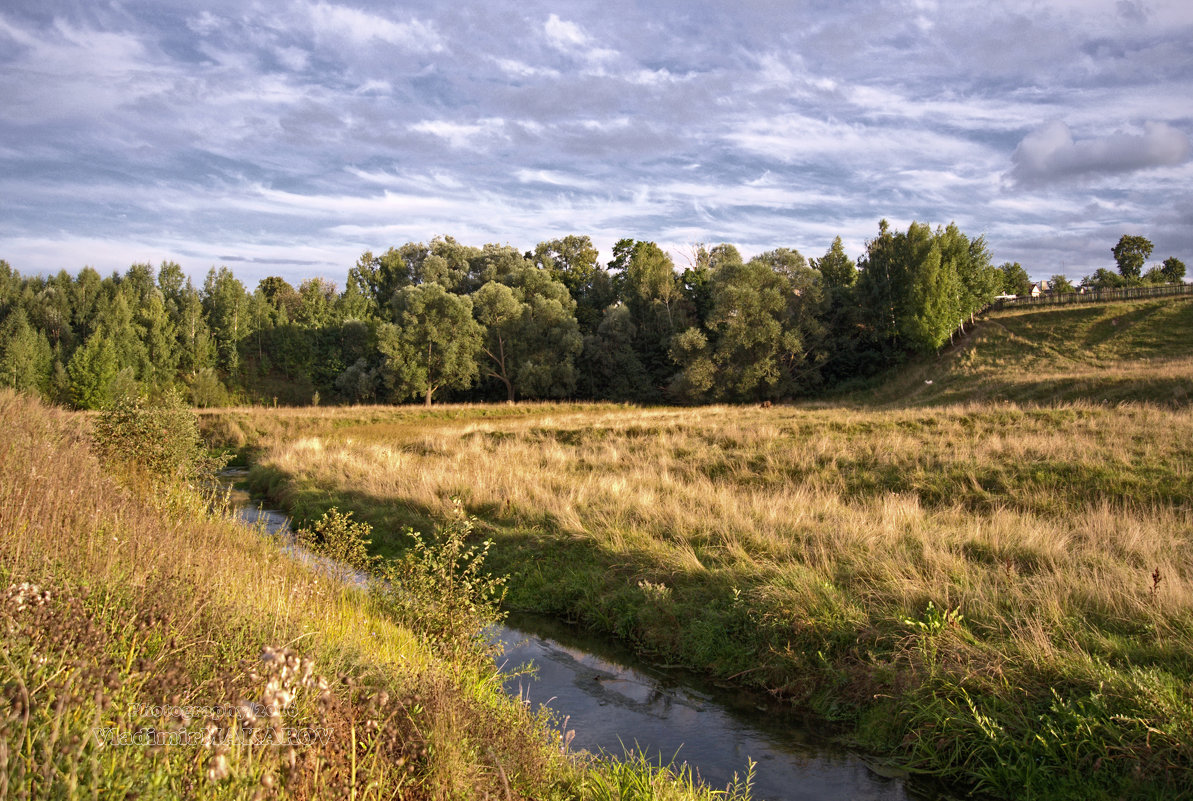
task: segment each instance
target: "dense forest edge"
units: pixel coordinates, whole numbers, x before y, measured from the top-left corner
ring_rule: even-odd
[[[342,290],[324,279],[308,279],[296,288],[279,276],[266,277],[251,292],[227,267],[212,268],[198,288],[175,262],[132,265],[125,273],[102,277],[92,268],[49,276],[23,276],[0,260],[0,385],[38,393],[51,403],[92,410],[135,396],[159,397],[176,387],[196,406],[396,403],[409,400],[466,402],[572,399],[684,404],[791,400],[862,387],[883,371],[950,345],[1000,296],[1029,294],[1033,285],[1020,264],[992,265],[986,243],[951,225],[934,229],[918,222],[896,232],[884,221],[856,264],[837,238],[820,258],[807,259],[795,249],[779,248],[744,261],[734,245],[693,246],[681,269],[654,242],[623,239],[605,265],[587,236],[566,236],[521,252],[508,245],[467,246],[449,236],[361,255]],[[1185,265],[1175,257],[1144,271],[1152,244],[1140,236],[1124,236],[1112,250],[1119,272],[1101,268],[1075,287],[1060,275],[1050,281],[1049,293],[1183,283]]]

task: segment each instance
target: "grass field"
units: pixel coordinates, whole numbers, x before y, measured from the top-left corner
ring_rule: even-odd
[[[594,405],[226,411],[208,417],[207,429],[225,443],[254,448],[254,485],[305,518],[336,504],[373,523],[379,552],[392,556],[404,547],[403,527],[428,528],[460,496],[496,543],[494,565],[511,576],[509,605],[567,617],[625,639],[662,662],[688,665],[727,680],[761,687],[836,724],[846,736],[956,785],[1003,797],[1168,798],[1193,784],[1193,421],[1187,398],[1193,374],[1193,302],[1168,302],[998,314],[952,352],[903,371],[879,390],[843,403],[769,408],[647,409]]]
[[[395,617],[379,598],[286,555],[276,541],[248,532],[192,487],[95,456],[96,419],[56,411],[5,390],[0,392],[0,574],[0,684],[4,692],[0,733],[0,798],[423,799],[682,799],[745,798],[741,792],[718,795],[693,783],[692,774],[637,762],[583,761],[563,755],[561,737],[517,700],[507,697],[487,657],[450,658],[420,635],[413,621]]]

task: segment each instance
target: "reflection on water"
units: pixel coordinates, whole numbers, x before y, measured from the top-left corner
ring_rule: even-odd
[[[679,680],[668,671],[633,665],[634,657],[554,622],[535,617],[519,617],[496,634],[506,647],[504,658],[508,670],[529,662],[536,668],[534,676],[514,676],[506,682],[507,691],[553,709],[568,729],[575,731],[572,747],[620,754],[630,747],[649,756],[654,761],[689,763],[710,786],[723,787],[745,772],[749,758],[757,762],[753,796],[764,801],[791,799],[893,801],[911,798],[902,780],[882,778],[871,771],[860,757],[817,742],[793,720],[784,720],[753,697],[701,686],[688,675]]]

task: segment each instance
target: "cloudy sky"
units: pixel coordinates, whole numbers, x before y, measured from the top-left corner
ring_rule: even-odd
[[[569,233],[589,234],[608,260],[612,243],[622,237],[655,240],[681,259],[693,242],[732,242],[748,255],[782,245],[820,256],[837,234],[856,257],[884,217],[900,228],[915,219],[985,235],[996,261],[1019,260],[1034,275],[1082,275],[1114,264],[1109,249],[1123,233],[1143,234],[1156,243],[1155,260],[1174,255],[1193,265],[1193,5],[1186,0],[956,0],[690,0],[686,2],[465,2],[121,0],[6,0],[0,7],[0,256],[24,274],[93,266],[105,272],[172,258],[197,277],[226,264],[252,287],[263,276],[342,278],[361,252],[448,234],[468,244],[509,243],[521,249]]]

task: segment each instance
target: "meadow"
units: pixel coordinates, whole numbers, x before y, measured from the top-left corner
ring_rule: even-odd
[[[115,418],[61,412],[4,389],[0,394],[0,588],[2,719],[0,723],[0,798],[423,799],[441,798],[676,799],[749,798],[745,787],[717,792],[696,785],[690,772],[637,762],[622,763],[566,755],[560,733],[516,699],[508,698],[488,655],[467,648],[446,649],[420,633],[418,616],[402,618],[382,598],[288,555],[277,540],[249,530],[233,518],[221,495],[196,479],[211,466],[198,446],[194,419],[186,409]]]
[[[510,578],[507,606],[558,615],[625,640],[661,663],[686,665],[726,681],[757,687],[835,727],[841,736],[956,787],[998,797],[1171,798],[1193,784],[1193,412],[1189,409],[1191,308],[1188,302],[994,314],[961,346],[838,402],[776,407],[637,408],[608,405],[459,406],[433,410],[372,407],[326,410],[227,410],[204,417],[207,435],[250,455],[254,487],[306,520],[335,505],[372,524],[377,552],[392,558],[407,546],[406,525],[425,530],[446,515],[457,496],[495,544],[489,565]]]

